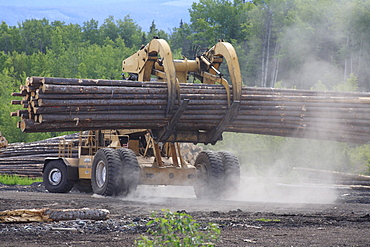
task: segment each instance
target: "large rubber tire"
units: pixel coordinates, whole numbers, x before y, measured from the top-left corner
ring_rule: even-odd
[[[126,196],[134,192],[135,192],[136,189],[140,179],[140,169],[138,161],[135,153],[131,150],[126,148],[124,148],[117,150],[117,151],[120,157],[122,169],[122,174],[119,176],[123,179],[121,179],[121,183],[119,189],[119,195],[124,196]]]
[[[93,192],[91,182],[91,180],[87,179],[80,179],[82,180],[78,180],[74,185],[74,189],[78,190],[80,192],[87,193],[91,193]]]
[[[116,150],[109,148],[103,148],[98,150],[94,157],[92,168],[92,177],[91,182],[92,188],[94,193],[105,196],[110,196],[119,194],[119,189],[122,171],[121,161],[118,153]]]
[[[68,179],[67,167],[62,160],[53,160],[46,164],[43,174],[43,182],[45,187],[49,192],[54,193],[66,193],[70,191],[73,187],[75,182],[76,181]]]
[[[224,167],[221,158],[219,154],[215,152],[206,150],[208,151],[203,151],[198,155],[194,165],[197,169],[197,173],[196,184],[194,185],[194,189],[195,193],[198,198],[207,199],[219,199],[222,195],[222,189],[224,186]]]
[[[238,190],[240,182],[240,164],[238,159],[237,156],[230,152],[225,151],[221,151],[217,153],[221,157],[224,168],[224,180],[223,197],[226,198],[230,197],[236,194]]]

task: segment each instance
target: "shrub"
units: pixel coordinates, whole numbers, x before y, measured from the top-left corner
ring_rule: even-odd
[[[140,240],[136,242],[137,246],[143,247],[154,246],[171,246],[176,247],[185,246],[215,246],[215,244],[219,238],[220,230],[216,224],[209,223],[205,225],[202,225],[198,223],[188,214],[180,212],[173,212],[166,210],[162,210],[164,213],[163,217],[156,217],[156,212],[151,216],[155,218],[147,223],[149,236],[142,235]]]

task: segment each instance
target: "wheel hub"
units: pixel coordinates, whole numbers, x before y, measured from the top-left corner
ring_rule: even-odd
[[[206,164],[202,163],[200,163],[196,165],[197,169],[197,175],[198,179],[203,180],[207,180],[208,178],[208,172]]]
[[[105,183],[106,179],[106,166],[104,162],[100,160],[96,167],[96,183],[99,188],[103,187]]]
[[[49,180],[50,184],[54,185],[54,186],[59,184],[60,183],[62,179],[62,175],[61,171],[57,168],[54,168],[50,171],[49,176]]]

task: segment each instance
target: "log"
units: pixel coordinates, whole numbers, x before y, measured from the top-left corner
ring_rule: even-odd
[[[35,78],[38,80],[42,80],[42,84],[65,85],[69,86],[73,85],[96,86],[117,86],[140,87],[156,87],[167,88],[167,82],[142,82],[122,80],[89,79],[62,78],[37,77],[31,77],[31,81]],[[306,95],[344,95],[342,96],[348,95],[365,97],[369,97],[369,93],[347,92],[341,92],[319,91],[308,90],[286,89],[266,88],[262,88],[250,87],[245,90],[261,93],[262,92],[268,92],[269,94],[280,93],[286,94],[288,93]],[[220,85],[200,84],[180,84],[181,87],[194,88],[205,89],[209,89],[220,88]]]
[[[11,103],[13,105],[21,105],[26,101],[20,100],[12,100]]]
[[[225,88],[220,85],[180,84],[178,93],[172,113],[168,114],[167,107],[168,99],[167,82],[136,82],[121,80],[107,80],[48,78],[44,78],[30,78],[26,83],[28,100],[22,100],[22,105],[27,106],[30,114],[21,116],[20,128],[25,132],[70,131],[85,130],[131,128],[160,129],[168,125],[173,113],[178,109],[183,100],[189,100],[186,108],[176,123],[176,130],[185,131],[189,130],[206,131],[216,128],[228,112],[228,104]],[[243,87],[238,112],[225,127],[226,131],[274,135],[304,138],[311,138],[344,141],[359,143],[367,143],[370,139],[370,93],[329,92],[317,91]]]
[[[112,95],[117,94],[147,94],[151,93],[160,94],[167,94],[167,90],[164,88],[153,88],[155,89],[150,88],[128,87],[122,87],[102,86],[98,87],[94,86],[82,86],[68,85],[64,85],[44,84],[38,94],[81,94],[108,94]]]
[[[14,92],[10,95],[13,96],[18,97],[22,96],[26,96],[27,95],[26,92],[22,91],[24,92],[21,92],[17,93],[19,92]]]
[[[368,185],[352,185],[348,186],[353,190],[364,191],[370,191],[370,184]]]
[[[92,130],[103,129],[120,129],[124,128],[133,129],[156,129],[164,127],[167,123],[164,121],[160,123],[156,122],[144,121],[140,123],[130,123],[122,121],[116,121],[112,122],[104,121],[97,121],[93,123],[88,121],[84,122],[79,121],[79,119],[74,119],[76,120],[68,122],[52,123],[38,123],[31,119],[23,119],[20,124],[21,130],[24,132],[37,132],[72,131]]]
[[[156,105],[149,106],[151,105],[145,106],[120,106],[112,105],[108,106],[104,105],[105,106],[57,106],[50,108],[41,107],[37,107],[33,108],[33,110],[34,114],[53,113],[63,113],[84,112],[89,112],[112,111],[118,111],[123,110],[121,111],[138,110],[136,111],[151,110],[149,111],[161,109],[162,108]],[[164,106],[163,109],[165,109]]]
[[[370,176],[353,174],[334,171],[323,170],[307,168],[299,167],[295,167],[294,170],[310,175],[317,178],[318,176],[324,178],[330,177],[331,178],[337,181],[363,181],[370,182]]]
[[[79,99],[71,100],[63,100],[43,99],[39,99],[38,102],[38,106],[48,107],[61,106],[91,106],[100,105],[104,106],[111,105],[144,105],[166,105],[166,100],[151,100],[145,101],[138,99],[131,100],[119,99],[102,100],[100,99],[96,100],[92,99],[88,99],[84,100],[85,99],[77,100]]]
[[[24,209],[8,210],[0,212],[0,223],[13,223],[36,222],[45,222],[67,220],[74,220],[78,219],[85,220],[105,220],[109,218],[110,211],[103,209],[92,209],[88,208],[76,209],[54,209],[45,208],[41,209]]]
[[[88,99],[86,100],[93,99],[127,99],[136,99],[140,96],[140,99],[153,99],[151,100],[160,99],[165,99],[167,98],[167,94],[140,94],[139,96],[134,94],[125,93],[125,94],[120,93],[104,94],[95,93],[93,94],[78,94],[72,93],[70,94],[57,94],[59,95],[51,94],[44,94],[36,95],[35,99],[56,99],[61,100],[66,99],[67,96],[69,100]]]
[[[341,96],[348,97],[346,96],[361,97],[369,97],[369,93],[365,92],[348,92],[326,91],[310,90],[298,89],[286,89],[278,88],[256,87],[244,87],[243,90],[245,89],[249,92],[253,92],[261,94],[281,94],[285,95],[289,94],[300,95],[309,95],[313,96],[326,95],[337,96]]]
[[[124,86],[139,87],[146,86],[144,82],[144,86],[141,82],[122,80],[117,80],[95,79],[87,79],[65,78],[55,78],[46,77],[42,78],[42,84],[66,85],[93,86]],[[166,83],[154,83],[153,82],[153,86],[158,85],[161,87],[166,87]],[[152,83],[148,82],[147,84],[151,85]],[[37,86],[40,84],[34,84]]]

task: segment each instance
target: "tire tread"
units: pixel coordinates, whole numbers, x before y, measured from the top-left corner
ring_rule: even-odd
[[[122,170],[123,170],[121,175],[123,178],[122,185],[121,183],[119,194],[123,195],[127,195],[135,191],[140,179],[140,169],[138,161],[136,155],[131,149],[124,148],[116,150],[119,156],[121,161]]]
[[[118,154],[114,149],[108,148],[103,148],[98,150],[98,151],[95,155],[93,163],[92,180],[92,186],[94,193],[106,196],[116,195],[118,186],[117,181],[117,177],[120,173],[121,164],[120,158]],[[105,161],[107,176],[105,183],[101,189],[96,185],[95,176],[95,169],[98,160],[101,159]]]
[[[238,159],[236,155],[230,152],[226,151],[219,151],[218,153],[221,157],[224,168],[225,173],[224,180],[225,178],[224,191],[224,197],[229,197],[233,194],[234,194],[238,191],[240,180],[240,164]]]
[[[219,154],[212,151],[207,150],[200,152],[196,159],[195,166],[197,169],[200,164],[204,164],[206,166],[208,175],[208,179],[201,184],[196,184],[195,191],[197,197],[202,198],[213,199],[217,199],[221,196],[221,192],[220,188],[222,188],[224,183],[224,169],[221,158]]]

